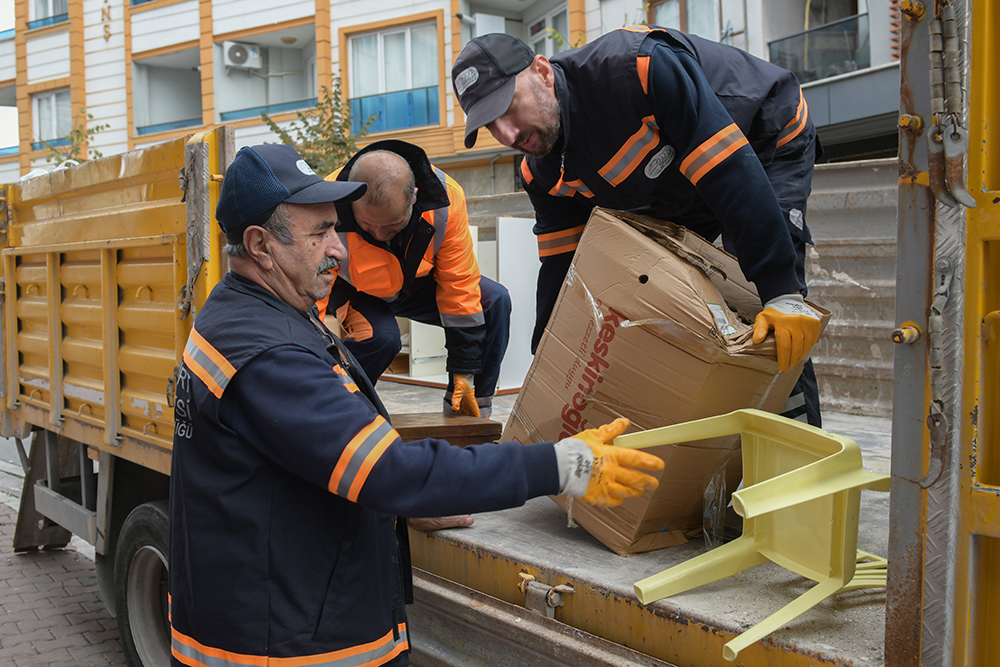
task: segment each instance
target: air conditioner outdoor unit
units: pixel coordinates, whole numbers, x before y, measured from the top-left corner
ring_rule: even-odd
[[[251,44],[235,42],[223,42],[223,58],[225,66],[230,67],[249,69],[253,69],[260,68],[262,64],[260,48],[256,44]]]

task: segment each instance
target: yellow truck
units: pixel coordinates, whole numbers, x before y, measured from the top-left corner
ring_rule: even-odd
[[[166,506],[172,440],[174,379],[189,329],[210,290],[226,271],[213,213],[222,174],[234,155],[233,132],[225,127],[2,187],[0,194],[0,255],[3,289],[0,435],[21,440],[33,432],[31,452],[21,450],[26,479],[14,548],[59,547],[76,534],[94,545],[101,595],[116,617],[131,667],[168,665]],[[983,667],[1000,663],[1000,513],[1000,333],[1000,99],[996,35],[1000,30],[1000,2],[907,2],[901,2],[901,80],[897,278],[888,593],[833,599],[814,615],[743,650],[735,663],[754,667],[967,665]],[[479,516],[473,530],[414,534],[417,600],[410,617],[414,665],[473,665],[724,665],[722,646],[775,605],[801,594],[804,583],[763,568],[673,598],[642,606],[631,584],[698,553],[693,544],[622,559],[566,525],[565,516],[549,499],[536,499],[521,509]]]

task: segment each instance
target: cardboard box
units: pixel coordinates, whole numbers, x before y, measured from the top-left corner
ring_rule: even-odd
[[[752,284],[743,277],[735,258],[687,230],[665,222],[603,209],[594,209],[502,437],[525,443],[560,439],[625,415],[631,420],[633,432],[749,408],[780,411],[802,368],[779,374],[773,335],[760,345],[752,344],[752,321],[762,307]],[[666,461],[659,489],[611,509],[575,502],[572,511],[573,520],[618,554],[627,555],[680,544],[701,531],[705,485],[724,465],[728,494],[735,490],[742,476],[738,436],[648,449]],[[824,328],[830,314],[820,309]],[[554,498],[566,510],[566,497]]]

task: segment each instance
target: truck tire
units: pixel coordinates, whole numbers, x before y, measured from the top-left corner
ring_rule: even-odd
[[[167,549],[168,541],[168,507],[166,501],[160,500],[139,505],[126,518],[117,542],[114,571],[117,619],[121,642],[126,660],[130,667],[170,667],[170,633],[168,611]]]

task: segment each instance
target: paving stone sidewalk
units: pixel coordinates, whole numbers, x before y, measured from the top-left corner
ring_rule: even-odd
[[[14,554],[12,546],[17,512],[7,504],[17,499],[4,493],[6,502],[0,502],[0,665],[7,667],[86,667],[125,666],[116,623],[101,601],[93,561],[71,545],[63,549]]]

